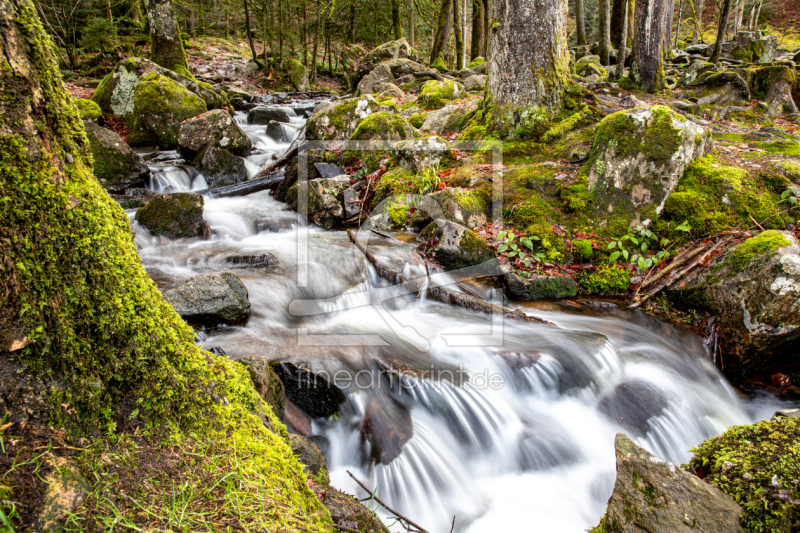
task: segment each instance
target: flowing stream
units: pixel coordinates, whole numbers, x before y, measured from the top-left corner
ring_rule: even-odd
[[[367,496],[347,474],[348,470],[377,491],[378,497],[431,532],[449,532],[455,515],[454,531],[487,532],[529,529],[545,532],[582,532],[598,523],[614,485],[614,434],[624,432],[650,451],[679,464],[690,458],[690,448],[729,426],[765,418],[781,407],[776,399],[745,400],[723,379],[696,336],[641,313],[613,306],[573,306],[555,303],[510,303],[559,326],[507,320],[493,322],[485,315],[427,300],[424,293],[393,296],[343,232],[299,226],[297,215],[264,191],[244,197],[206,198],[205,217],[214,230],[212,240],[169,239],[152,235],[130,216],[143,265],[163,290],[174,287],[196,273],[233,270],[248,288],[252,309],[245,324],[202,332],[202,345],[222,347],[233,359],[258,353],[273,359],[305,364],[314,371],[353,377],[339,417],[313,421],[313,437],[326,454],[333,485],[359,497]],[[171,166],[168,151],[151,161],[153,189],[179,191],[205,189],[205,179],[189,166]],[[425,272],[412,253],[415,243],[411,236],[399,234],[400,242],[373,235],[369,240],[369,251],[410,274]],[[252,139],[255,153],[247,158],[252,176],[289,146],[264,136],[264,126],[249,126],[237,117]],[[375,437],[388,449],[399,433],[408,438],[401,451],[382,462],[373,463]],[[273,253],[279,263],[266,267],[248,267],[229,263],[230,257]],[[293,117],[288,141],[295,137],[304,119]],[[386,367],[409,370],[402,379],[392,379]],[[472,284],[472,289],[491,297],[488,284]],[[361,429],[368,420],[374,439],[365,439]]]

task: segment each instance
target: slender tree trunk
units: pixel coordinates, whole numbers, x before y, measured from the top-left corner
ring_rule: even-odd
[[[496,0],[494,7],[494,17],[499,27],[493,31],[488,73],[488,91],[493,109],[495,125],[515,130],[517,125],[525,116],[534,117],[539,113],[527,113],[532,108],[537,108],[552,116],[559,112],[563,103],[563,94],[569,74],[569,60],[566,36],[567,0]]]
[[[628,46],[631,47],[634,41],[635,29],[635,20],[636,0],[628,0],[628,9],[627,26],[628,30],[627,39]]]
[[[755,30],[758,28],[758,23],[760,16],[761,9],[763,5],[763,0],[760,0],[759,3],[752,29]]]
[[[151,43],[151,60],[161,66],[185,76],[192,77],[190,72],[180,36],[177,20],[173,6],[172,0],[145,0],[149,19]]]
[[[401,15],[401,0],[391,0],[391,5],[392,27],[393,35],[395,40],[400,39],[404,37],[403,33],[403,29]]]
[[[411,47],[415,49],[415,10],[413,0],[408,0],[408,40]]]
[[[112,6],[111,4],[111,0],[106,0],[105,6],[106,8],[106,17],[109,22],[113,24],[113,15],[111,10]]]
[[[721,47],[724,40],[728,21],[731,9],[732,0],[724,0],[722,11],[719,19],[717,36],[711,56],[709,60],[712,63],[718,63],[721,55]]]
[[[577,43],[579,46],[583,46],[587,44],[587,41],[585,25],[585,0],[575,0],[576,33]]]
[[[677,25],[674,45],[676,49],[678,46],[678,41],[680,33],[680,29],[682,21],[683,0],[680,0],[679,7]]]
[[[252,61],[257,64],[261,68],[265,68],[265,66],[258,57],[255,47],[250,22],[249,8],[247,0],[243,0],[243,6],[245,17],[245,27],[248,41],[252,56]]]
[[[663,52],[665,19],[670,2],[661,0],[637,0],[636,6],[633,54],[633,61],[630,72],[632,79],[642,87],[646,92],[653,93],[659,91],[663,86]]]
[[[483,0],[484,6],[484,33],[483,56],[487,62],[491,54],[491,48],[492,34],[494,30],[493,25],[494,0]]]
[[[453,0],[443,0],[439,12],[436,31],[434,37],[433,44],[431,49],[430,60],[431,66],[439,60],[443,61],[443,54],[450,28],[451,15]]]
[[[622,3],[622,11],[621,15],[622,25],[620,35],[620,40],[618,49],[617,62],[615,69],[614,76],[615,80],[621,80],[624,73],[624,69],[627,57],[627,45],[628,23],[628,4],[627,0]]]
[[[621,38],[622,25],[623,3],[628,1],[626,0],[613,0],[611,6],[611,19],[610,40],[612,48],[618,48]]]
[[[692,40],[692,44],[697,44],[703,42],[703,18],[704,14],[705,0],[697,0],[697,8],[694,16],[695,18],[695,23]]]
[[[453,26],[455,41],[456,63],[456,70],[462,70],[464,67],[464,44],[462,11],[461,0],[453,0]]]
[[[599,0],[598,7],[599,12],[598,33],[599,56],[601,64],[605,66],[610,65],[610,38],[611,28],[610,19],[611,11],[610,0]]]
[[[281,65],[283,61],[283,51],[284,47],[283,34],[283,0],[278,0],[278,29],[279,51],[279,56],[278,60]]]
[[[318,50],[319,38],[319,25],[318,20],[314,25],[313,48],[312,57],[310,78],[310,82],[312,85],[316,83],[317,67]]]
[[[470,59],[473,60],[482,55],[483,35],[483,29],[484,15],[483,11],[484,7],[483,0],[473,0],[473,6],[472,27]]]
[[[304,0],[301,5],[303,19],[300,24],[300,36],[302,48],[303,56],[303,63],[306,68],[308,67],[308,44],[307,40],[308,36],[307,27],[307,5]]]
[[[352,0],[351,7],[350,20],[349,43],[354,44],[356,40],[356,5],[355,0]]]

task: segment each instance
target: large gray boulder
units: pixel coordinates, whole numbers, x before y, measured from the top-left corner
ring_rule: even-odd
[[[104,188],[113,193],[121,193],[127,188],[142,188],[149,178],[149,170],[142,160],[141,156],[132,150],[117,133],[85,120],[84,125],[91,147],[94,163],[93,167],[94,175]]]
[[[466,91],[480,91],[484,88],[486,80],[486,75],[475,74],[467,77],[464,81],[464,87]]]
[[[686,308],[710,311],[716,318],[716,324],[721,329],[718,336],[724,359],[724,373],[735,382],[758,373],[773,373],[796,362],[800,336],[800,244],[791,232],[770,230],[748,239],[723,255],[717,256],[707,268],[699,269],[695,275],[684,280],[679,288],[670,295],[673,301]]]
[[[301,207],[299,203],[305,199],[307,213],[309,221],[323,228],[329,229],[335,227],[345,218],[346,214],[344,207],[344,192],[350,185],[350,180],[348,176],[344,175],[335,178],[327,179],[317,179],[298,182],[289,189],[285,198],[291,208],[297,210]]]
[[[205,178],[209,188],[213,188],[236,184],[247,180],[248,174],[244,159],[232,154],[224,149],[209,146],[204,153],[198,170],[202,173]]]
[[[484,226],[488,222],[487,207],[478,195],[467,189],[448,187],[428,196],[428,198],[432,199],[441,210],[440,217],[466,227],[471,230]],[[428,213],[423,209],[417,209],[412,218],[412,224],[418,228],[426,226],[432,222],[432,213]]]
[[[385,62],[377,65],[374,69],[362,78],[357,85],[358,94],[371,94],[380,92],[379,88],[394,81],[394,77],[389,66]]]
[[[180,124],[178,139],[178,151],[184,159],[190,161],[206,148],[210,146],[224,149],[235,155],[242,156],[247,156],[253,146],[248,136],[229,114],[222,110],[213,110],[187,120]]]
[[[248,124],[266,125],[271,121],[284,122],[289,123],[290,119],[286,111],[278,108],[263,106],[259,106],[250,110],[247,115],[247,120]]]
[[[738,519],[743,509],[721,490],[704,482],[697,476],[684,471],[672,463],[656,456],[638,446],[625,435],[620,433],[615,438],[616,467],[617,475],[613,493],[608,502],[607,511],[600,524],[591,532],[651,533],[744,533]]]
[[[467,113],[469,111],[459,106],[451,105],[447,105],[440,109],[431,111],[425,115],[425,119],[420,129],[425,131],[434,132],[444,132],[445,129],[448,123]]]
[[[664,106],[653,106],[614,113],[601,121],[597,126],[589,160],[587,185],[593,197],[592,206],[595,223],[620,231],[630,225],[654,220],[662,210],[667,197],[674,190],[689,164],[710,150],[712,143],[710,131]]]
[[[494,259],[495,253],[485,240],[469,229],[459,224],[443,219],[437,219],[423,229],[419,237],[429,243],[428,253],[447,270],[455,270],[472,266],[481,265]],[[494,269],[494,261],[490,267]]]
[[[198,237],[209,239],[211,234],[210,227],[203,217],[203,211],[204,201],[202,196],[197,193],[173,193],[158,195],[150,200],[136,212],[135,219],[140,224],[152,232],[173,239],[177,238]]]
[[[372,95],[365,95],[357,98],[348,98],[326,103],[317,107],[314,113],[308,120],[306,127],[306,135],[309,140],[346,140],[351,137],[362,120],[375,112],[392,113],[396,111],[394,107],[379,104]]]
[[[754,63],[763,64],[772,62],[775,58],[777,52],[778,42],[778,35],[764,36],[760,31],[748,32],[741,31],[736,34],[735,43],[730,53],[732,58],[750,63]]]
[[[176,288],[165,292],[164,297],[175,309],[182,318],[192,324],[215,326],[221,324],[234,324],[241,321],[245,317],[250,306],[247,289],[236,275],[230,272],[225,271],[198,275],[189,279],[183,284]]]
[[[361,62],[366,63],[375,63],[395,59],[405,59],[418,60],[419,55],[416,49],[412,48],[405,37],[397,40],[388,42],[380,45],[365,55]]]
[[[444,138],[436,136],[431,136],[424,138],[406,140],[398,143],[394,147],[394,152],[398,165],[408,170],[416,172],[432,167],[435,167],[449,160],[452,160],[452,147]]]

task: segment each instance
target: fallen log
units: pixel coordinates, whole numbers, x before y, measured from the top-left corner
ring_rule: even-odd
[[[277,175],[254,179],[237,184],[198,191],[202,196],[225,197],[244,196],[253,193],[268,189],[271,190],[276,188],[284,178],[284,174],[275,174]]]

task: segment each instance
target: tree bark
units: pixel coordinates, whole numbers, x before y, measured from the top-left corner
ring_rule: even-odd
[[[703,17],[705,2],[705,0],[697,0],[697,8],[694,14],[695,20],[695,25],[692,40],[692,44],[702,43],[703,41],[702,35],[703,31]]]
[[[261,68],[265,68],[265,66],[258,57],[254,44],[252,32],[250,24],[249,6],[247,0],[243,0],[243,6],[245,17],[245,27],[248,41],[252,56],[252,61],[257,64]]]
[[[465,45],[464,40],[461,0],[453,0],[453,31],[455,39],[456,59],[456,70],[462,70],[464,67]]]
[[[400,39],[404,37],[403,33],[403,29],[400,10],[400,4],[401,0],[391,0],[391,11],[392,19],[393,35],[395,40]]]
[[[712,63],[718,63],[721,55],[721,46],[724,40],[728,21],[731,9],[732,0],[724,0],[722,11],[718,23],[718,31],[714,46],[713,51],[709,60]]]
[[[151,60],[158,65],[188,77],[192,77],[183,47],[173,5],[172,0],[145,0],[150,28],[151,46]]]
[[[432,65],[439,60],[443,60],[443,54],[450,28],[451,15],[453,0],[442,0],[437,22],[437,26],[430,55],[430,64]]]
[[[613,0],[611,8],[610,38],[611,46],[618,49],[620,41],[623,23],[622,19],[623,13],[623,4],[629,0]]]
[[[484,7],[483,0],[473,0],[473,6],[471,42],[470,59],[473,60],[478,57],[482,56],[484,12],[483,11]]]
[[[620,40],[618,49],[617,62],[614,74],[614,79],[621,80],[624,73],[624,69],[627,57],[627,45],[628,23],[628,8],[629,2],[626,0],[622,3],[622,11],[621,15],[622,25],[620,33]]]
[[[677,25],[676,29],[674,45],[676,49],[678,46],[678,42],[682,20],[683,0],[680,0],[678,15]]]
[[[755,30],[758,28],[758,23],[760,16],[761,9],[763,5],[763,0],[760,0],[759,3],[758,8],[756,12],[755,19],[753,24],[752,29]]]
[[[483,0],[484,6],[484,33],[483,56],[487,62],[488,61],[491,53],[491,35],[493,31],[492,24],[493,8],[494,0]]]
[[[607,66],[610,62],[610,48],[611,26],[610,22],[611,14],[610,0],[599,0],[598,5],[599,16],[598,27],[598,41],[599,49],[598,54],[602,65]]]
[[[585,0],[575,0],[576,33],[577,43],[580,47],[587,44],[585,25]]]
[[[493,19],[497,21],[498,27],[492,31],[488,76],[488,89],[492,105],[496,106],[495,115],[502,120],[518,123],[524,117],[520,113],[535,107],[552,116],[561,109],[564,91],[569,74],[569,60],[566,36],[567,0],[495,0]]]
[[[633,61],[630,74],[633,80],[640,85],[642,89],[649,93],[655,93],[663,87],[663,66],[664,22],[670,2],[662,0],[637,0],[635,11],[635,24],[633,52]]]
[[[414,48],[416,47],[415,40],[415,10],[413,0],[408,0],[408,40],[411,47]]]

